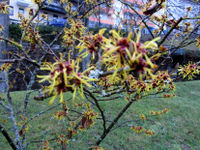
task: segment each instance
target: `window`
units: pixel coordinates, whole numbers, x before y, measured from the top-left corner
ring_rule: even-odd
[[[108,20],[107,19],[107,15],[105,14],[100,14],[100,19]]]
[[[19,9],[18,13],[23,15],[24,13],[24,8],[19,8]]]
[[[54,13],[53,18],[54,19],[58,19],[58,15],[55,15]]]
[[[47,17],[48,19],[48,14],[49,13],[45,12],[44,13]]]
[[[108,14],[102,11],[100,13],[100,19],[108,20]]]
[[[14,10],[13,6],[10,6],[9,12],[10,16],[13,16],[14,14]]]
[[[91,27],[95,27],[96,26],[96,22],[90,21],[89,20],[89,25],[87,26]]]

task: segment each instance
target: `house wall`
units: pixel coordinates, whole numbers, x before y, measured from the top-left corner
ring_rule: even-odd
[[[10,0],[10,5],[11,7],[10,14],[9,18],[10,16],[11,21],[19,21],[19,17],[18,14],[20,13],[20,9],[23,9],[24,11],[24,13],[23,13],[26,18],[28,15],[28,9],[32,8],[31,7],[35,9],[37,8],[37,6],[33,4],[34,3],[30,0]]]
[[[10,0],[10,6],[11,6],[9,18],[10,18],[11,22],[19,22],[20,19],[19,18],[20,9],[23,9],[24,11],[23,15],[26,17],[28,16],[28,12],[32,7],[35,11],[37,9],[37,5],[32,2],[34,1],[30,0]],[[51,21],[53,20],[55,15],[58,16],[58,19],[63,19],[64,17],[64,15],[59,13],[53,12],[46,10],[41,10],[39,13],[39,15],[37,19],[41,19],[41,15],[44,13],[45,14],[47,14],[48,18],[48,19],[46,20]]]

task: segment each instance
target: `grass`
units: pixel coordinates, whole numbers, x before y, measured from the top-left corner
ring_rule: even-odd
[[[164,115],[151,117],[154,121],[154,123],[147,121],[139,123],[146,128],[154,130],[156,134],[152,137],[148,137],[143,134],[137,134],[130,129],[130,127],[122,127],[112,131],[101,144],[102,147],[108,150],[149,150],[199,150],[200,144],[200,81],[190,81],[188,82],[181,82],[177,83],[176,97],[171,99],[160,98],[153,96],[137,102],[132,105],[132,106],[119,121],[130,120],[139,117],[139,113],[148,114],[150,110],[158,111],[168,107],[172,110],[169,113]],[[42,143],[36,141],[39,140],[51,139],[55,137],[56,132],[62,133],[66,130],[67,124],[60,121],[59,122],[52,118],[52,113],[56,111],[55,109],[47,113],[32,121],[27,136],[27,142],[35,141],[28,145],[28,150],[42,149]],[[87,150],[97,139],[101,135],[102,123],[101,121],[97,121],[95,125],[88,129],[87,132],[79,132],[68,144],[68,149],[83,150]],[[127,102],[123,99],[119,99],[112,102],[100,102],[101,106],[106,110],[106,114],[111,121],[114,117],[114,115],[118,113]],[[34,93],[31,97],[28,107],[28,115],[29,117],[40,112],[40,111],[48,108],[48,100],[38,102],[33,100]],[[15,107],[15,114],[19,117],[23,109],[23,101],[25,92],[14,92],[10,95],[13,97],[13,104]],[[0,149],[5,150],[9,150],[10,148],[2,136],[0,136]],[[5,122],[4,126],[8,129],[10,134],[13,134],[11,124]],[[50,141],[50,146],[54,149],[61,149],[54,141]],[[130,122],[131,125],[136,125],[136,122]],[[1,116],[0,122],[3,120]]]

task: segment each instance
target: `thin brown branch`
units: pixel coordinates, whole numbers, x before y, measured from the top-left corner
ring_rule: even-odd
[[[21,61],[21,59],[0,59],[0,63],[18,63],[16,62]]]
[[[112,131],[116,129],[121,127],[125,127],[130,126],[126,124],[132,122],[134,122],[138,123],[139,122],[143,120],[139,119],[136,119],[138,120],[129,120],[125,121],[120,124],[116,125],[115,128],[112,129]],[[147,118],[150,116],[145,116],[146,118],[145,122],[146,121],[148,121],[152,123],[154,123],[156,122],[150,119]]]
[[[119,0],[119,1],[125,5],[129,6],[129,8],[135,12],[141,20],[142,22],[145,26],[151,35],[153,39],[154,37],[154,36],[146,22],[144,20],[146,19],[143,19],[141,15],[133,8],[135,7],[133,7],[129,4],[123,1]]]
[[[9,89],[8,88],[7,93],[8,104],[9,110],[9,114],[11,118],[14,132],[15,134],[15,140],[17,144],[16,146],[18,148],[16,149],[23,150],[23,146],[21,140],[20,142],[20,138],[17,125],[13,109],[12,102],[12,98],[11,98]]]
[[[116,100],[120,98],[122,98],[122,96],[116,96],[114,97],[101,99],[98,99],[98,101],[111,101]]]
[[[17,63],[24,60],[38,67],[39,67],[41,66],[36,63],[26,58],[22,57],[19,59],[0,59],[0,63]]]
[[[135,103],[136,99],[132,99],[119,113],[113,121],[106,130],[96,142],[96,143],[94,144],[98,146],[105,138],[109,133],[111,130],[115,125],[118,121],[128,109],[133,103],[134,101]]]
[[[98,102],[98,101],[94,95],[88,90],[85,88],[84,87],[85,93],[86,91],[89,95],[94,101],[101,114],[103,121],[104,133],[106,129],[106,119],[103,111],[101,107]]]
[[[37,118],[43,114],[51,110],[52,110],[60,105],[61,103],[58,104],[53,106],[43,111],[42,111],[39,113],[33,116],[22,126],[21,130],[23,130],[33,119]]]
[[[18,43],[12,40],[2,37],[0,37],[0,40],[4,40],[4,41],[9,43],[15,46],[19,49],[23,51],[24,51],[21,44]]]
[[[57,60],[59,60],[58,56],[57,56],[51,48],[52,47],[48,44],[43,40],[42,39],[42,43],[47,46],[48,50],[50,51],[52,55],[54,55]],[[42,47],[42,46],[41,45],[41,47]]]
[[[34,65],[38,67],[40,67],[40,65],[33,61],[27,54],[25,50],[24,48],[23,50],[23,46],[20,44],[12,40],[6,38],[0,37],[0,40],[3,40],[15,46],[16,47],[20,50],[24,52],[25,56],[25,57],[20,56],[18,55],[14,55],[23,60],[29,61],[28,62],[33,64]]]
[[[180,18],[179,19],[174,25],[175,26],[172,26],[165,36],[163,38],[158,44],[158,47],[162,45],[170,34],[179,24],[183,19],[182,17]]]
[[[113,71],[105,72],[99,75],[99,77],[104,77],[110,75],[112,75],[115,71],[116,70]],[[125,69],[125,71],[129,70],[129,67],[125,67],[127,68],[122,68],[117,71],[117,73],[123,72]]]
[[[119,89],[113,92],[108,93],[102,96],[103,97],[109,97],[113,95],[121,93],[125,91],[124,88],[120,88],[122,89]]]
[[[116,87],[116,88],[106,90],[106,92],[113,92],[120,89],[118,88],[120,87]],[[93,93],[99,93],[99,90],[94,90],[96,91],[90,91]],[[110,86],[114,86],[116,85],[112,85]]]
[[[34,96],[34,100],[41,101],[42,101],[53,96],[54,96],[54,94],[50,94],[46,93],[48,94],[42,94],[36,95]]]
[[[57,33],[57,35],[49,45],[49,47],[52,47],[54,44],[60,37],[64,32],[64,27],[59,33],[58,35]]]
[[[0,105],[5,109],[8,111],[10,110],[9,107],[2,103],[0,99]]]
[[[183,20],[191,20],[200,19],[200,17],[184,17]]]
[[[82,15],[81,15],[80,19],[83,19],[90,11],[103,4],[107,2],[105,1],[102,2],[97,4],[93,6],[89,9]]]
[[[29,57],[28,58],[20,56],[16,54],[14,55],[20,59],[15,59],[18,60],[22,61],[23,60],[24,60],[30,63],[39,68],[40,68],[40,66],[37,62],[33,60]],[[18,61],[18,62],[19,62],[19,61]]]
[[[11,138],[8,133],[2,125],[0,123],[0,131],[8,142],[8,143],[12,148],[13,150],[17,150],[17,148],[15,144]]]
[[[29,21],[26,27],[23,32],[20,40],[20,44],[22,44],[24,38],[28,28],[33,21],[38,15],[40,10],[45,2],[45,1],[40,5],[42,6],[38,6],[38,8],[36,12]]]
[[[165,62],[166,62],[168,57],[170,56],[178,50],[178,48],[182,48],[180,47],[184,46],[185,39],[186,40],[188,40],[196,30],[197,29],[200,27],[200,24],[196,26],[190,34],[186,37],[184,37],[186,38],[181,41],[183,42],[180,42],[179,46],[173,48],[170,50],[174,50],[172,52],[168,54],[168,55],[160,64],[154,72],[155,73],[160,70],[160,69]]]
[[[40,112],[37,114],[33,116],[22,126],[21,130],[23,130],[27,125],[29,123],[36,118],[37,118],[43,114],[44,114],[49,111],[54,109],[61,105],[61,103],[59,103],[45,110]],[[70,111],[74,112],[78,114],[82,114],[81,113],[75,110],[69,109],[67,110]],[[70,97],[69,99],[65,100],[67,101],[71,99]]]

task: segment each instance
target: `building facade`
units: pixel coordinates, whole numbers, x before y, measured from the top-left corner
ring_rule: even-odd
[[[112,5],[108,6],[109,5],[105,4],[98,6],[98,10],[96,13],[89,17],[87,23],[88,27],[94,28],[101,27],[106,27],[111,28],[116,27],[127,28],[126,21],[130,23],[131,22],[137,26],[137,25],[140,21],[140,20],[133,10],[131,10],[126,6],[121,3],[117,0],[113,0],[113,1]],[[11,22],[18,22],[20,21],[19,14],[23,14],[26,18],[28,15],[28,10],[31,8],[36,9],[37,5],[34,4],[32,0],[10,0],[10,18]],[[45,14],[49,17],[44,21],[48,24],[50,22],[58,20],[63,20],[66,18],[65,15],[65,11],[63,7],[60,4],[58,0],[53,0],[51,4],[45,3],[45,4],[43,8],[39,13],[39,15],[37,19],[41,19],[41,14]],[[139,7],[143,4],[141,0],[126,0],[126,2],[130,4],[135,8],[136,8],[141,16],[144,16],[141,11]],[[76,0],[72,0],[74,4],[74,7],[76,7]],[[73,9],[76,10],[76,8]]]
[[[142,11],[142,9],[141,9],[145,2],[144,0],[124,0],[125,3],[127,3],[133,7],[137,12],[137,13],[131,9],[130,8],[130,7],[124,4],[117,0],[113,0],[112,2],[113,2],[111,6],[103,5],[99,6],[99,11],[95,14],[90,17],[89,16],[89,21],[88,26],[92,28],[99,27],[122,28],[121,29],[129,30],[132,29],[132,30],[137,29],[139,28],[139,24],[140,24],[142,20],[141,18],[145,18],[145,16]],[[149,21],[148,20],[147,24],[151,30],[158,28],[155,24]],[[143,32],[146,34],[150,34],[148,30],[145,28],[144,27]],[[140,18],[138,15],[138,14],[141,16]]]
[[[131,24],[132,28],[137,28],[141,21],[141,19],[134,11],[129,8],[129,6],[123,4],[117,0],[112,0],[113,3],[110,5],[105,4],[98,6],[98,11],[87,19],[87,26],[91,28],[106,27],[111,28],[115,28],[119,27],[123,29],[129,29]],[[168,0],[167,3],[167,11],[165,10],[160,11],[156,13],[155,14],[155,15],[159,15],[166,14],[170,12],[173,16],[174,18],[178,18],[181,16],[187,15],[187,11],[185,11],[188,7],[192,7],[192,13],[190,13],[190,17],[192,17],[196,16],[200,14],[200,5],[195,5],[197,4],[191,1],[193,0]],[[42,19],[41,14],[45,14],[48,16],[46,20],[43,21],[48,24],[49,23],[53,21],[62,21],[66,22],[65,10],[64,10],[63,6],[60,5],[59,0],[53,0],[51,4],[45,3],[45,4],[43,8],[39,13],[39,15],[37,19]],[[38,7],[31,1],[33,0],[10,0],[10,18],[11,22],[17,22],[21,19],[19,19],[19,14],[23,14],[25,17],[28,16],[28,10],[31,8],[35,9]],[[139,14],[142,18],[146,18],[142,11],[141,9],[144,4],[147,0],[124,0],[124,1],[132,6]],[[159,27],[153,23],[149,21],[147,23],[148,25],[152,30]],[[76,7],[77,0],[72,0],[70,1],[74,3],[74,10],[75,12],[77,5]],[[147,29],[144,29],[146,33],[148,33]]]
[[[37,5],[34,4],[32,0],[10,0],[10,21],[13,22],[18,22],[20,21],[19,14],[21,14],[25,16],[26,18],[28,15],[29,9],[32,8],[35,10],[37,9]],[[63,7],[62,7],[58,1],[54,0],[51,4],[45,3],[43,9],[40,11],[37,19],[41,19],[42,18],[41,16],[42,14],[46,14],[47,16],[47,20],[44,21],[47,23],[53,20],[58,19],[64,19],[65,11]]]

